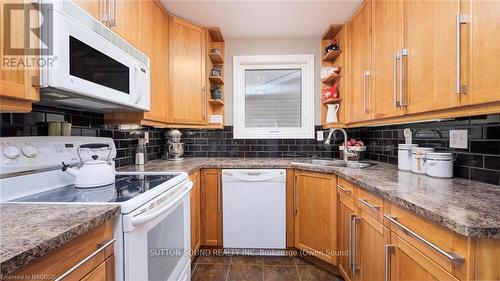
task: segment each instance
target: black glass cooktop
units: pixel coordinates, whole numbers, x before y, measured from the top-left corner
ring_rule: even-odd
[[[77,188],[73,185],[70,185],[28,196],[13,200],[15,202],[123,202],[158,186],[176,176],[177,175],[117,175],[114,184],[93,188]]]

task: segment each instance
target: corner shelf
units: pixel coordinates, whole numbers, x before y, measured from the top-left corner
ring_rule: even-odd
[[[209,76],[209,78],[210,82],[211,82],[216,85],[223,85],[224,83],[224,82],[221,76]]]
[[[342,98],[333,98],[322,102],[322,104],[331,104],[340,103],[342,100]]]
[[[342,24],[330,24],[327,29],[324,33],[322,37],[323,40],[334,39],[341,30],[344,25]]]
[[[324,56],[322,60],[326,62],[327,61],[332,61],[336,59],[342,52],[341,50],[332,50]]]
[[[224,105],[224,101],[220,99],[211,99],[210,98],[209,103],[216,105]]]
[[[327,84],[334,82],[336,80],[341,77],[341,74],[340,74],[333,72],[327,76],[326,77],[322,79],[322,83]]]
[[[212,62],[212,63],[217,64],[223,64],[224,62],[224,60],[221,54],[222,53],[209,53],[209,56]]]

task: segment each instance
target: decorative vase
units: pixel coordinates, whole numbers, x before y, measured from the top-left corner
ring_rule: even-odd
[[[336,123],[338,122],[338,118],[337,113],[339,109],[340,105],[338,104],[327,104],[327,109],[328,107],[326,118],[326,123]]]

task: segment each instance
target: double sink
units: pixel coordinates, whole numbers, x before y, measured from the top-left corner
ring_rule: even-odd
[[[355,161],[332,160],[319,159],[313,159],[309,160],[292,161],[291,164],[304,165],[320,166],[329,167],[341,167],[355,169],[363,169],[377,164],[371,163]]]

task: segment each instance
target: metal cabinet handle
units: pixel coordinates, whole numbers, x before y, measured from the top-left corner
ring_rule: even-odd
[[[352,261],[351,272],[354,276],[356,274],[358,269],[357,262],[357,254],[356,235],[357,237],[356,228],[357,222],[360,218],[356,216],[353,216],[352,221]]]
[[[396,107],[396,108],[400,106],[397,96],[397,85],[398,77],[397,68],[398,62],[401,58],[401,56],[400,52],[396,52],[394,56],[393,73],[393,85],[394,103],[394,107]]]
[[[207,114],[208,116],[207,109],[207,99],[206,86],[203,86],[202,88],[203,100],[206,101],[202,104],[204,104],[203,109],[203,120],[207,121]]]
[[[370,208],[373,209],[378,209],[381,207],[374,205],[371,204],[365,199],[358,198],[358,201]]]
[[[221,204],[220,200],[221,194],[221,179],[220,174],[218,171],[217,178],[217,212],[220,213],[221,211]]]
[[[466,85],[462,85],[461,82],[461,28],[461,24],[465,24],[470,22],[470,15],[467,15],[457,14],[456,19],[456,93],[459,94],[466,94]]]
[[[401,57],[399,62],[400,66],[399,73],[400,71],[400,93],[399,91],[400,100],[399,102],[401,107],[406,106],[406,102],[404,98],[405,75],[404,64],[404,60],[408,55],[408,49],[402,49],[401,53]]]
[[[346,189],[342,186],[338,184],[337,183],[337,188],[341,190],[342,192],[347,193],[351,193],[352,191],[348,189]]]
[[[297,201],[297,186],[296,188],[297,182],[297,175],[294,175],[293,192],[293,211],[295,216],[298,212]]]
[[[353,239],[352,235],[353,229],[353,221],[354,217],[357,217],[353,214],[350,215],[349,228],[349,234],[348,232],[349,243],[348,262],[348,269],[352,270],[352,266],[353,246]]]
[[[116,27],[117,25],[117,0],[113,0],[114,4],[113,2],[113,14],[112,27]]]
[[[368,70],[364,70],[363,73],[363,94],[364,112],[365,114],[368,113],[367,98],[368,100],[367,93],[367,81],[370,74],[370,71]]]
[[[59,281],[64,279],[65,278],[84,264],[95,256],[101,252],[107,247],[116,241],[115,240],[114,238],[106,242],[95,251],[93,252],[88,256],[72,267],[57,278],[53,281]]]
[[[384,261],[385,259],[384,266],[384,281],[389,281],[390,279],[390,255],[393,251],[395,249],[395,245],[385,245],[384,248]]]
[[[384,217],[396,225],[400,228],[405,231],[405,233],[410,235],[420,241],[427,246],[431,248],[448,259],[452,262],[456,262],[459,263],[464,261],[465,259],[457,254],[452,252],[447,252],[430,242],[402,224],[398,222],[397,217],[395,217],[385,214]]]
[[[103,22],[108,28],[109,26],[110,19],[109,10],[109,0],[105,0],[101,1],[101,2],[103,14],[101,16],[101,22]]]

